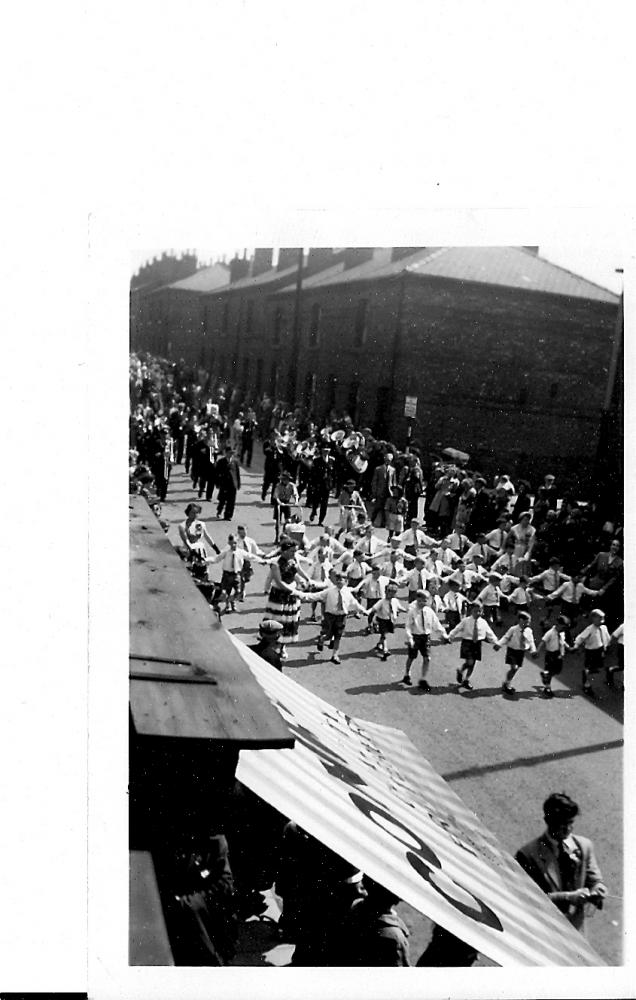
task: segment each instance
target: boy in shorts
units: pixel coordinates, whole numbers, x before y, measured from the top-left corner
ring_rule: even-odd
[[[505,661],[509,668],[505,679],[502,685],[502,692],[512,696],[516,690],[512,687],[511,682],[523,663],[526,652],[530,652],[533,656],[537,655],[536,645],[530,624],[531,618],[529,613],[525,611],[519,611],[517,615],[518,621],[517,625],[511,627],[494,645],[495,652],[503,646],[507,646]]]
[[[574,639],[573,649],[584,646],[584,665],[582,673],[583,692],[592,699],[597,698],[591,684],[591,676],[599,671],[603,665],[606,650],[609,644],[610,639],[608,630],[604,623],[606,614],[600,609],[593,609],[590,614],[591,623]]]
[[[545,648],[544,666],[541,672],[541,678],[543,683],[542,696],[548,698],[553,697],[551,683],[553,676],[560,674],[563,666],[565,652],[570,651],[572,647],[568,645],[567,635],[570,625],[569,618],[560,614],[555,625],[545,632],[540,641],[537,652],[539,653]]]
[[[469,679],[473,672],[476,662],[481,661],[481,647],[483,640],[495,644],[497,641],[497,637],[483,617],[481,604],[477,601],[473,601],[470,606],[470,613],[460,621],[458,625],[452,629],[448,636],[450,641],[461,640],[460,655],[462,666],[456,670],[457,689],[471,690],[473,686]]]
[[[368,609],[369,623],[375,618],[380,638],[375,648],[380,652],[383,661],[387,660],[389,653],[386,636],[393,633],[398,619],[399,612],[408,610],[397,600],[397,584],[393,581],[389,581],[386,586],[385,597],[380,599]]]

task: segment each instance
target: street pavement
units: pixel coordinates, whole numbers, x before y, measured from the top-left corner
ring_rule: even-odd
[[[299,643],[290,646],[284,673],[347,714],[402,729],[428,760],[511,854],[543,830],[542,802],[552,791],[567,791],[581,806],[574,831],[591,838],[610,894],[602,911],[592,910],[587,938],[608,964],[622,963],[623,827],[623,694],[607,689],[600,674],[595,681],[600,700],[592,703],[581,691],[581,652],[567,655],[563,673],[553,681],[554,699],[540,697],[539,661],[527,660],[515,678],[516,698],[501,695],[505,654],[484,643],[482,660],[473,673],[474,691],[458,693],[454,684],[460,644],[434,646],[428,679],[434,690],[428,695],[416,686],[405,688],[399,682],[404,672],[405,652],[403,628],[389,637],[392,655],[383,663],[373,649],[378,637],[364,635],[365,619],[350,618],[340,650],[341,665],[330,663],[330,652],[316,653],[317,624],[309,623],[310,605],[302,604]],[[216,519],[216,503],[202,500],[202,518],[219,547],[225,545],[228,533],[241,523],[262,548],[274,545],[272,506],[260,499],[262,459],[256,448],[251,471],[241,468],[242,484],[232,522]],[[237,612],[224,616],[223,625],[247,643],[253,642],[266,605],[263,589],[267,569],[254,563],[255,572]],[[184,507],[197,496],[182,466],[174,466],[163,512],[172,542],[178,543],[177,524],[184,519]],[[430,937],[430,921],[404,903],[398,909],[411,930],[411,959],[414,964]],[[306,513],[308,538],[313,539],[320,531]],[[325,523],[336,524],[338,514],[333,500]],[[535,640],[541,636],[536,609],[533,614]],[[504,626],[494,630],[501,635],[513,619],[504,615]],[[220,568],[213,565],[211,577],[220,579]],[[416,683],[420,671],[415,663],[412,677]],[[482,958],[478,964],[493,964]]]

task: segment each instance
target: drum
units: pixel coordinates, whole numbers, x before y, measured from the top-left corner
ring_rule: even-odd
[[[338,444],[342,444],[344,440],[345,436],[345,432],[343,430],[339,430],[331,433],[331,441]]]
[[[361,475],[368,469],[368,460],[358,451],[352,450],[347,453],[346,457],[349,463],[357,474]]]

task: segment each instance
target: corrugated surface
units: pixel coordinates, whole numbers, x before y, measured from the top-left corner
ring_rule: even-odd
[[[216,621],[212,610],[197,589],[145,500],[140,497],[130,497],[130,674],[168,671],[170,676],[178,676],[180,672],[196,677],[208,676],[216,681],[216,685],[171,681],[130,679],[131,710],[137,732],[149,735],[203,738],[221,743],[245,746],[276,747],[292,745],[292,738],[278,712],[274,709],[233,644],[227,632]]]
[[[595,966],[605,964],[474,815],[400,731],[348,717],[264,663],[237,640],[233,639],[271,699],[287,720],[297,739],[294,749],[272,754],[256,751],[241,752],[237,778],[333,850],[501,966]]]
[[[549,293],[595,301],[618,303],[619,297],[612,292],[541,258],[520,247],[428,247],[388,264],[375,259],[348,270],[334,269],[320,273],[303,282],[303,288],[313,288],[344,285],[359,281],[373,281],[395,277],[405,271],[411,276],[434,277]],[[288,285],[282,291],[291,292],[294,286]]]

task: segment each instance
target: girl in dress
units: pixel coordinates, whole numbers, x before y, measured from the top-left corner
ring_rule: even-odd
[[[288,658],[286,645],[297,641],[298,635],[301,603],[296,584],[297,580],[305,583],[311,590],[313,585],[309,578],[301,569],[296,559],[296,546],[294,542],[283,537],[280,544],[280,556],[271,564],[269,592],[265,618],[271,618],[283,624],[281,639],[283,646],[281,653],[282,660]]]
[[[179,536],[186,551],[188,562],[194,559],[205,560],[207,553],[205,542],[218,554],[220,550],[208,532],[204,523],[199,518],[202,509],[200,505],[195,503],[189,503],[185,510],[186,519],[178,525]]]

